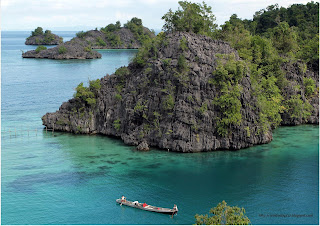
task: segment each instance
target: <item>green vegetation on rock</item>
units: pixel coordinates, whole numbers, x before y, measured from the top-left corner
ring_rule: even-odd
[[[174,12],[170,9],[168,13],[165,14],[162,18],[165,22],[164,27],[163,25],[163,30],[169,32],[181,31],[192,32],[197,34],[201,34],[210,35],[214,30],[218,26],[214,23],[215,21],[215,17],[212,13],[211,7],[204,2],[202,4],[198,3],[194,3],[186,1],[179,1],[180,8]]]
[[[90,80],[89,83],[89,87],[84,87],[82,81],[76,88],[76,92],[74,95],[75,98],[81,101],[84,101],[88,106],[93,107],[96,105],[96,98],[98,93],[101,88],[101,83],[99,79],[95,80]]]
[[[120,119],[118,119],[114,121],[113,124],[114,128],[118,131],[119,131],[121,127],[121,123]]]
[[[53,33],[49,30],[46,30],[44,34],[44,43],[51,43],[55,38],[54,34],[51,34]]]
[[[303,81],[305,88],[305,93],[306,97],[309,97],[310,96],[315,92],[316,88],[315,81],[311,78],[304,78]]]
[[[80,31],[76,33],[76,36],[79,38],[84,38],[87,33],[88,32]]]
[[[209,82],[217,86],[220,90],[220,94],[215,98],[213,102],[219,110],[220,108],[221,116],[217,120],[217,129],[218,133],[222,136],[226,136],[230,132],[229,130],[232,125],[240,125],[242,117],[240,112],[241,108],[240,93],[241,95],[241,87],[239,83],[243,77],[246,72],[246,66],[244,62],[235,59],[235,55],[234,54],[230,55],[219,55],[220,59],[218,60],[218,64],[216,69],[213,73],[213,78],[210,79]]]
[[[196,225],[248,225],[251,223],[249,219],[245,214],[245,210],[246,209],[235,206],[228,206],[226,202],[224,200],[215,207],[210,210],[210,214],[212,214],[212,216],[204,215],[200,215],[196,214],[195,217],[196,221]]]
[[[46,50],[48,48],[46,47],[41,45],[37,47],[35,51],[38,53],[42,51],[42,50]]]
[[[125,24],[124,23],[124,27],[129,29],[134,35],[137,40],[142,44],[146,42],[151,40],[150,36],[149,35],[145,33],[144,28],[142,22],[142,20],[136,17],[133,17],[132,19]]]
[[[41,27],[37,27],[33,32],[32,30],[31,36],[34,36],[43,35],[43,28]]]
[[[304,102],[301,98],[301,95],[297,94],[299,95],[292,96],[287,102],[286,100],[286,112],[288,112],[291,118],[294,119],[305,119],[311,115],[312,107],[308,102]]]
[[[58,50],[59,54],[65,54],[67,52],[67,48],[63,45],[59,46]]]
[[[118,21],[114,24],[111,23],[105,27],[100,29],[102,32],[107,33],[116,31],[120,29],[121,27],[121,25],[120,21]]]

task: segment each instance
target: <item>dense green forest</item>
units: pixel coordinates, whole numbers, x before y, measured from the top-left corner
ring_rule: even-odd
[[[162,18],[165,22],[163,29],[165,33],[178,31],[191,32],[208,36],[225,41],[238,51],[240,57],[245,61],[250,73],[254,93],[258,100],[257,108],[261,109],[260,114],[260,123],[265,131],[268,127],[275,128],[282,122],[281,113],[287,113],[293,118],[307,119],[311,115],[312,107],[307,99],[317,93],[315,82],[312,78],[303,78],[304,87],[296,87],[296,89],[303,89],[306,98],[302,98],[299,94],[293,96],[289,99],[284,97],[283,90],[288,84],[283,68],[283,64],[298,64],[302,71],[309,69],[317,72],[319,67],[319,3],[315,2],[305,4],[294,4],[287,8],[272,5],[255,13],[252,20],[242,20],[234,13],[229,20],[219,27],[215,23],[215,17],[212,13],[212,8],[203,2],[203,4],[180,1],[178,10],[174,12],[170,9]],[[238,62],[226,55],[227,63],[222,64],[218,62],[218,67],[214,74],[221,78],[227,78],[219,81],[219,85],[226,88],[221,90],[222,94],[216,100],[217,107],[223,106],[223,111],[230,114],[224,114],[225,118],[220,119],[220,126],[218,130],[221,135],[227,134],[225,129],[231,124],[239,123],[240,107],[234,107],[239,105],[239,91],[237,91],[237,83],[233,84],[227,79],[237,74]],[[136,58],[142,57],[139,53]]]

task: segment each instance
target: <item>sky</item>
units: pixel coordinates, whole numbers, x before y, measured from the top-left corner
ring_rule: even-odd
[[[78,31],[104,27],[110,23],[114,23],[119,20],[123,24],[133,17],[137,17],[142,19],[143,25],[151,29],[158,30],[162,29],[163,21],[161,18],[170,8],[174,11],[178,8],[178,0],[1,0],[1,30],[4,31],[8,30],[25,31],[33,30],[39,26],[45,30],[62,31],[71,30]],[[216,17],[216,22],[219,26],[229,19],[232,14],[237,14],[239,18],[246,19],[252,19],[254,13],[270,5],[278,3],[280,6],[287,7],[293,4],[303,3],[303,5],[312,0],[304,0],[206,0],[207,5],[211,6],[213,13]],[[201,4],[202,0],[190,0]]]

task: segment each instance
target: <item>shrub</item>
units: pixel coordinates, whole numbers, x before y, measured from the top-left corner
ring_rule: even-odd
[[[126,67],[122,67],[118,68],[115,72],[115,75],[120,76],[126,76],[130,74],[130,70]]]
[[[38,27],[32,32],[32,36],[43,35],[43,31],[42,27]]]
[[[91,46],[90,45],[85,47],[84,46],[84,51],[87,52],[91,52],[92,50]]]
[[[111,23],[105,27],[100,29],[101,31],[105,33],[112,32],[119,30],[121,28],[121,24],[120,21],[117,21],[116,24],[113,24]]]
[[[199,111],[202,115],[203,114],[207,111],[207,103],[202,103],[202,105],[199,109]]]
[[[163,59],[162,61],[165,67],[167,67],[171,64],[171,60],[173,59],[169,58],[165,58],[167,59]]]
[[[118,119],[114,121],[113,124],[114,128],[118,131],[119,131],[121,127],[121,123],[120,119]]]
[[[81,31],[79,32],[77,32],[76,35],[78,38],[84,38],[87,32]]]
[[[42,51],[42,50],[46,50],[48,48],[46,47],[41,45],[37,47],[35,51],[37,52],[35,53],[38,53]]]
[[[134,112],[141,112],[145,110],[147,110],[147,106],[145,104],[141,103],[140,99],[136,104],[134,108]]]
[[[174,96],[171,94],[167,95],[167,96],[164,101],[164,106],[163,106],[165,110],[172,110],[174,108],[175,104]]]
[[[182,37],[182,39],[180,39],[180,48],[183,52],[184,51],[188,49],[187,43],[188,43],[185,37]]]
[[[121,101],[122,99],[122,95],[118,93],[116,93],[115,96],[116,100]]]
[[[305,88],[305,93],[306,97],[308,97],[312,95],[315,91],[316,87],[315,82],[312,78],[304,78],[303,81]]]
[[[181,54],[178,59],[178,68],[179,72],[183,73],[184,72],[188,71],[188,66],[185,56],[182,54]]]
[[[99,79],[95,80],[89,80],[89,87],[84,87],[82,82],[76,88],[76,92],[74,95],[74,97],[78,99],[83,101],[90,106],[93,107],[96,105],[96,96],[98,92],[101,88],[100,80]]]
[[[45,43],[49,43],[53,41],[55,38],[56,37],[52,34],[45,34],[44,41]]]
[[[144,72],[146,75],[150,75],[151,71],[152,73],[152,69],[153,68],[149,67],[145,69]]]
[[[117,47],[121,45],[122,43],[119,35],[114,33],[108,32],[107,34],[106,32],[106,37],[108,41],[112,47]]]
[[[67,52],[67,48],[63,45],[60,45],[58,49],[59,54],[65,54]]]
[[[196,220],[196,225],[247,225],[251,223],[249,219],[245,214],[245,210],[246,209],[235,206],[232,207],[227,205],[228,204],[224,200],[215,207],[210,210],[210,212],[213,216],[209,217],[208,215],[200,215],[196,214],[195,216]]]
[[[292,96],[289,100],[286,101],[286,110],[289,114],[291,118],[301,119],[305,119],[309,117],[311,115],[312,107],[308,101],[304,102],[301,98],[301,95],[297,94],[299,95]]]
[[[97,40],[97,44],[101,46],[106,46],[106,44],[104,40],[100,37],[98,37]]]
[[[97,93],[101,88],[101,83],[100,79],[95,79],[97,80],[89,80],[89,87],[90,91],[95,92],[93,93]]]

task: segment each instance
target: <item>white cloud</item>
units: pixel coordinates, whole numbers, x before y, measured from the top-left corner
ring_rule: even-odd
[[[175,11],[178,7],[178,0],[27,0],[1,0],[2,26],[2,30],[29,30],[41,25],[46,29],[53,29],[50,27],[68,27],[72,26],[77,27],[82,26],[101,27],[119,20],[123,23],[135,16],[143,20],[144,25],[154,29],[161,29],[163,22],[160,18],[171,8]],[[224,23],[234,12],[241,18],[246,19],[251,19],[254,13],[272,4],[280,3],[278,5],[286,7],[295,3],[306,3],[310,0],[217,0],[206,0],[207,5],[212,6],[212,11],[216,16],[218,25]],[[204,0],[190,0],[194,2],[200,3]]]
[[[129,20],[134,17],[139,17],[135,14],[125,13],[118,11],[115,13],[115,19],[116,19],[115,21],[121,20],[119,21],[126,22],[128,20]]]

